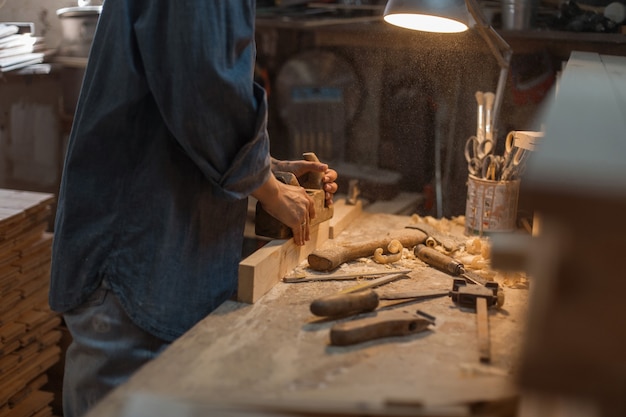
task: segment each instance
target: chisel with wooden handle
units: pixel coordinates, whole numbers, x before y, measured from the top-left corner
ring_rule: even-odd
[[[382,314],[377,316],[345,322],[339,323],[333,326],[330,331],[330,344],[338,346],[343,346],[355,344],[386,337],[403,336],[421,332],[427,329],[430,325],[434,324],[434,318],[418,316],[412,313],[395,311]]]
[[[377,293],[370,289],[349,293],[336,294],[320,298],[313,301],[310,306],[310,310],[314,315],[323,317],[346,316],[375,310],[379,304],[379,298]]]
[[[473,284],[485,286],[489,283],[478,275],[467,271],[462,263],[457,260],[423,244],[417,244],[414,249],[414,253],[416,257],[429,265],[449,274],[453,276],[458,276]],[[496,287],[497,302],[497,306],[500,307],[504,304],[505,298],[504,292],[497,284],[492,282],[490,285],[494,285]]]
[[[380,304],[380,300],[393,300],[402,302],[384,306],[383,308],[402,304],[403,305],[409,302],[426,300],[439,297],[450,296],[451,291],[412,292],[392,293],[378,293],[370,289],[354,292],[344,293],[340,293],[320,298],[313,301],[310,306],[310,310],[314,315],[322,317],[339,317],[346,316],[373,311],[378,308]]]

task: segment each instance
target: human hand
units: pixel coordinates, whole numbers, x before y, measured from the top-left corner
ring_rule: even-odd
[[[338,189],[338,186],[336,182],[338,174],[334,169],[330,169],[327,164],[314,161],[301,160],[285,161],[280,161],[272,158],[272,171],[283,171],[293,173],[301,184],[305,184],[308,180],[308,176],[313,173],[315,174],[319,173],[323,174],[322,179],[323,189],[325,192],[326,205],[329,206],[333,204],[333,198]]]
[[[272,174],[268,181],[264,184],[252,194],[261,204],[267,213],[281,222],[292,230],[294,243],[301,246],[310,239],[310,220],[316,217],[314,202],[303,187],[285,184],[279,181]]]

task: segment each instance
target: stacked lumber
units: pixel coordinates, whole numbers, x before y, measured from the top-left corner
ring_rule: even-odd
[[[53,195],[49,194],[0,189],[0,417],[52,416],[53,393],[41,390],[48,381],[47,370],[60,360],[61,349],[59,343],[62,335],[59,329],[61,317],[49,309],[48,296],[52,235],[46,232],[54,199]]]

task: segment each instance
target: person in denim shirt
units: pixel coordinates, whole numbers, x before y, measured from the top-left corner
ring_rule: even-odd
[[[253,82],[255,58],[254,29],[255,1],[232,1],[106,0],[98,23],[68,145],[57,208],[49,300],[51,308],[62,313],[73,340],[67,351],[63,393],[64,417],[80,417],[103,396],[235,293],[249,194],[258,199],[266,210],[292,229],[295,243],[302,245],[309,236],[308,220],[315,216],[312,201],[303,188],[278,182],[271,169],[289,170],[298,176],[312,171],[324,172],[326,199],[332,203],[337,173],[325,164],[305,161],[278,161],[271,158],[266,127],[267,110],[264,90]]]

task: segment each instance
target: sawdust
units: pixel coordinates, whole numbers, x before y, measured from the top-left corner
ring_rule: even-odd
[[[414,214],[409,221],[411,225],[427,225],[435,230],[443,237],[454,243],[452,251],[440,244],[436,245],[433,248],[461,262],[467,270],[477,274],[487,281],[494,281],[504,287],[519,289],[529,289],[529,279],[524,272],[495,271],[491,269],[491,242],[488,236],[464,236],[465,216],[460,216],[449,219],[445,218],[439,219],[429,216],[424,217]],[[398,261],[385,264],[381,264],[375,261],[373,252],[371,257],[360,258],[343,264],[333,271],[333,275],[354,275],[356,281],[375,278],[375,273],[386,274],[408,270],[414,271],[429,266],[416,257],[412,248],[402,248],[402,257]],[[370,239],[375,234],[385,235],[391,230],[397,228],[397,219],[393,214],[379,222],[375,228],[361,229],[356,227],[337,241],[361,241]],[[288,273],[286,277],[327,276],[328,273],[316,271],[310,268],[305,259],[301,264]]]

